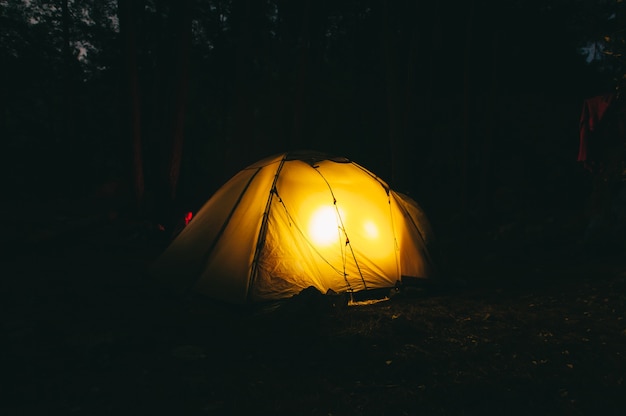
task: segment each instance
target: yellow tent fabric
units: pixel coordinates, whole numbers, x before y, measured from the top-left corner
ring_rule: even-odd
[[[324,294],[330,291],[341,293],[395,287],[405,275],[414,278],[431,278],[434,271],[427,248],[433,236],[429,222],[420,206],[408,196],[392,190],[382,179],[353,161],[312,151],[297,151],[272,156],[251,165],[236,174],[211,197],[154,264],[154,273],[182,289],[187,288],[216,299],[234,303],[243,303],[276,300],[291,297],[312,285]]]

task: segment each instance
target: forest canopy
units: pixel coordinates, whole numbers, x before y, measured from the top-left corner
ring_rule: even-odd
[[[113,180],[127,183],[139,214],[161,206],[164,216],[181,206],[195,207],[236,171],[262,157],[294,148],[308,148],[347,156],[371,168],[395,186],[439,207],[452,202],[469,210],[479,200],[488,200],[502,185],[513,186],[529,179],[526,162],[538,163],[544,186],[533,192],[552,192],[547,176],[562,182],[563,169],[574,169],[577,123],[582,98],[612,89],[622,70],[615,60],[615,26],[620,24],[622,1],[438,1],[340,0],[336,1],[230,0],[197,1],[135,0],[1,0],[0,5],[0,50],[2,87],[0,132],[9,193],[38,198],[88,194],[99,184]]]

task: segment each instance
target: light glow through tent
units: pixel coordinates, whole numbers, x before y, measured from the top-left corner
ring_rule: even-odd
[[[426,241],[420,229],[429,230],[429,225],[419,205],[407,196],[389,189],[383,181],[356,163],[323,158],[316,153],[306,151],[276,155],[258,162],[239,172],[225,184],[196,212],[183,211],[183,218],[195,224],[184,228],[151,269],[157,279],[177,291],[192,287],[195,292],[223,301],[241,304],[290,298],[308,287],[314,287],[324,294],[331,290],[336,293],[394,287],[402,277],[429,278],[431,272],[426,253]]]
[[[380,264],[391,262],[395,263],[394,246],[394,237],[389,227],[385,227],[388,222],[385,211],[375,206],[360,194],[345,193],[337,204],[319,204],[320,194],[315,194],[302,201],[301,211],[307,225],[306,229],[309,240],[321,256],[327,261],[339,261],[334,256],[343,256],[345,244],[349,241],[359,253]]]
[[[363,226],[365,233],[365,235],[371,239],[375,239],[378,237],[379,233],[378,228],[374,222],[370,220],[368,220],[364,222]]]
[[[313,212],[308,228],[310,236],[315,244],[322,246],[326,246],[338,241],[338,238],[341,224],[338,215],[343,215],[340,209],[339,214],[338,214],[335,208],[330,206],[322,206]]]

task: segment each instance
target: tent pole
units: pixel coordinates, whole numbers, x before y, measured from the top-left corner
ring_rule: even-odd
[[[260,254],[265,244],[266,233],[269,216],[269,211],[271,207],[274,195],[277,193],[276,189],[276,185],[278,178],[286,160],[288,153],[286,153],[277,168],[269,193],[263,214],[262,223],[260,228],[250,273],[248,280],[248,285],[246,297],[249,303],[251,300],[251,294],[254,280],[258,271],[258,262]]]

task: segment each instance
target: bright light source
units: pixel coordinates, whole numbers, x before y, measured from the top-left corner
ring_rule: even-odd
[[[314,211],[314,212],[309,223],[309,234],[313,240],[318,245],[324,246],[338,241],[340,226],[340,220],[336,208],[329,206],[324,206]],[[342,216],[341,209],[338,213]]]

